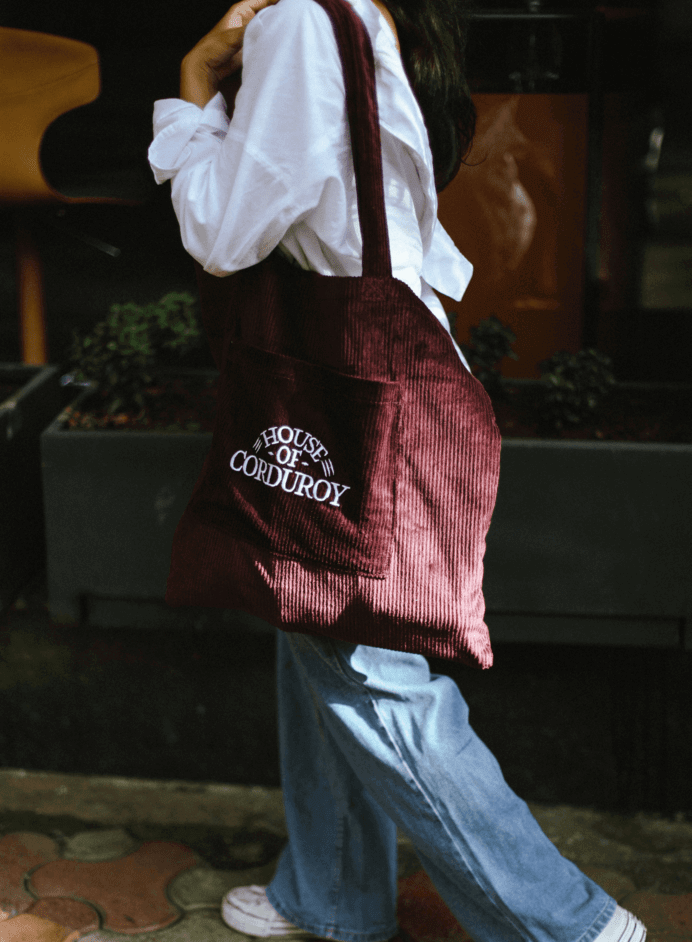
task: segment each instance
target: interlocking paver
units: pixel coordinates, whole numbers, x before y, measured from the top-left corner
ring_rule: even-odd
[[[398,905],[397,914],[400,927],[413,937],[416,942],[472,942],[471,938],[454,917],[438,893],[427,874],[422,870],[398,882]]]
[[[81,935],[80,931],[75,931],[35,915],[22,914],[0,923],[0,942],[75,942]]]
[[[34,872],[31,879],[31,889],[37,898],[63,897],[90,901],[103,915],[103,927],[120,933],[133,934],[166,927],[180,918],[180,913],[166,897],[166,887],[177,874],[199,863],[199,859],[193,851],[183,845],[169,842],[147,842],[134,852],[116,861],[90,862],[60,860],[44,865]]]
[[[636,887],[633,881],[628,877],[616,871],[595,867],[581,867],[582,872],[584,873],[618,902],[636,891]]]
[[[94,862],[117,859],[133,852],[139,844],[128,832],[121,828],[114,829],[102,829],[79,832],[66,840],[63,852],[64,859],[73,859],[85,862]]]
[[[647,942],[663,942],[667,940],[692,938],[692,894],[674,895],[659,894],[646,891],[639,891],[624,898],[622,905],[637,916],[648,929]]]
[[[153,933],[146,932],[136,936],[136,942],[248,942],[249,937],[240,934],[231,929],[224,924],[219,913],[211,910],[201,910],[187,915],[180,921],[169,928]],[[82,937],[79,942],[123,942],[123,937],[117,933],[105,930],[98,930]]]
[[[25,891],[24,884],[25,874],[33,868],[58,858],[60,855],[57,843],[45,835],[29,832],[6,834],[0,841],[0,918],[16,916],[26,911],[34,901],[32,896]]]
[[[100,924],[99,914],[93,907],[83,901],[61,898],[39,899],[32,904],[26,913],[46,919],[65,927],[66,929],[87,932],[98,928]]]
[[[223,897],[231,889],[238,886],[257,885],[266,886],[272,880],[276,867],[276,861],[262,867],[249,870],[216,870],[206,867],[197,867],[179,874],[170,884],[167,891],[170,900],[180,909],[188,912],[201,909],[220,908]]]

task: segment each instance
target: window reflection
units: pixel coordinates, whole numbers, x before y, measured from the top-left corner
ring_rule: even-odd
[[[558,349],[578,349],[582,320],[586,191],[587,99],[585,95],[553,94],[515,95],[481,94],[474,96],[478,112],[477,134],[470,154],[453,183],[440,195],[439,220],[475,267],[474,278],[460,305],[445,299],[447,309],[458,311],[457,329],[461,341],[466,339],[468,328],[493,313],[517,333],[515,348],[521,359],[507,364],[506,375],[538,376],[537,363]]]

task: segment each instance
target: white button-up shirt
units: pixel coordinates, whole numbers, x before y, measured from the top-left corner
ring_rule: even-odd
[[[303,267],[327,276],[362,276],[362,245],[342,68],[333,27],[326,11],[313,0],[281,0],[255,14],[244,33],[242,82],[230,122],[220,92],[203,109],[178,99],[157,100],[154,107],[154,137],[148,158],[158,184],[171,179],[173,203],[185,249],[211,274],[223,276],[256,264],[276,248]],[[447,316],[434,290],[460,301],[474,270],[438,221],[432,157],[422,113],[408,82],[391,28],[371,0],[348,0],[365,24],[373,46],[382,146],[384,189],[393,276],[405,282],[449,331]]]

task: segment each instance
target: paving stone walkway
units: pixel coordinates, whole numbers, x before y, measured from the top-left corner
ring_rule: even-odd
[[[232,886],[268,883],[286,837],[281,789],[136,780],[0,770],[0,942],[123,942],[136,936],[136,942],[245,942],[246,938],[225,926],[220,917],[220,900]],[[692,823],[650,815],[625,816],[568,807],[531,805],[532,812],[559,850],[647,925],[649,942],[681,942],[692,939]],[[406,838],[399,837],[399,925],[416,942],[471,942],[429,882]]]

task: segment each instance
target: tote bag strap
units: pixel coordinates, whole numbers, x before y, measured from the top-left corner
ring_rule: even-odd
[[[385,208],[379,115],[376,92],[374,55],[370,38],[363,22],[347,0],[314,0],[325,9],[332,22],[343,68],[347,108],[356,181],[358,213],[363,245],[363,276],[392,277],[390,249]]]

